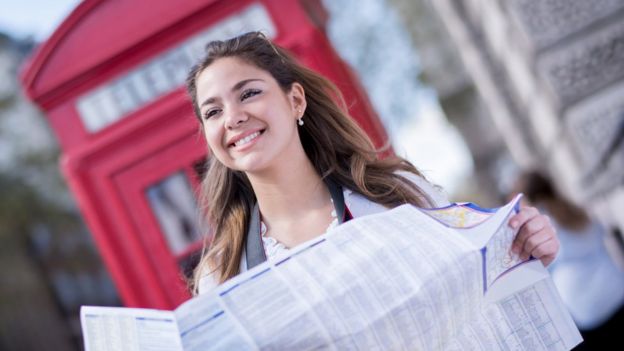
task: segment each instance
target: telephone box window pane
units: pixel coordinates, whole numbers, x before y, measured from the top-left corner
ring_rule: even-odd
[[[190,184],[183,173],[179,172],[167,178],[161,182],[148,188],[147,195],[152,209],[159,222],[162,232],[165,236],[172,253],[176,255],[183,253],[189,245],[199,240],[200,236],[197,220],[197,207]]]

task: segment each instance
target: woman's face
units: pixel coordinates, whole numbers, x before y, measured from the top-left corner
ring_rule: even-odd
[[[260,172],[273,166],[281,160],[288,159],[291,152],[296,149],[302,149],[298,134],[296,121],[305,109],[305,98],[302,86],[295,82],[290,91],[285,93],[274,78],[267,72],[238,58],[227,57],[218,59],[199,74],[196,81],[197,91],[197,101],[201,115],[204,132],[207,142],[214,156],[228,168],[249,173]]]

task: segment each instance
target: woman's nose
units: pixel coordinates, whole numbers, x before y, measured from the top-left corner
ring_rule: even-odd
[[[237,128],[239,126],[247,120],[248,118],[246,114],[242,109],[236,108],[230,108],[228,112],[227,114],[226,112],[226,128],[231,129]]]

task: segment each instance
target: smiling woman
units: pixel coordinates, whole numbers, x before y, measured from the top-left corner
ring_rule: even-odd
[[[292,247],[321,234],[333,223],[335,209],[344,207],[343,190],[353,189],[365,201],[391,207],[407,202],[422,206],[433,206],[433,197],[407,178],[411,174],[433,191],[415,168],[405,160],[397,158],[377,159],[377,152],[367,136],[331,97],[336,96],[341,102],[341,94],[327,79],[300,65],[283,49],[275,46],[260,33],[253,32],[224,42],[218,41],[208,44],[206,58],[192,70],[187,81],[190,95],[213,158],[203,183],[202,202],[215,233],[211,246],[206,250],[195,274],[195,288],[203,291],[266,259],[267,247],[262,247],[259,261],[250,256],[249,242],[260,239],[260,227],[264,228],[262,235],[286,247]],[[337,217],[339,222],[349,218],[349,210],[342,209]]]
[[[298,138],[296,120],[301,117],[305,108],[305,94],[300,84],[294,83],[288,92],[283,91],[269,73],[237,58],[231,57],[218,60],[204,70],[197,78],[197,97],[200,102],[200,112],[205,137],[212,152],[225,166],[231,169],[257,175],[261,173],[274,172],[294,164],[301,164],[306,157],[302,146]],[[217,80],[219,85],[214,84]]]
[[[356,217],[383,211],[406,203],[422,207],[444,206],[449,202],[425,180],[417,169],[406,160],[393,156],[382,159],[367,136],[345,111],[340,92],[325,78],[297,63],[289,53],[267,40],[261,33],[253,32],[225,41],[214,41],[207,45],[205,58],[191,70],[187,82],[194,108],[212,155],[210,165],[202,184],[202,203],[215,234],[210,246],[206,246],[194,276],[194,293],[207,292],[216,285],[280,253],[326,232],[329,228]],[[532,208],[512,218],[510,222],[521,229],[522,253],[540,258],[547,264],[552,260],[558,248],[554,231],[545,218]]]

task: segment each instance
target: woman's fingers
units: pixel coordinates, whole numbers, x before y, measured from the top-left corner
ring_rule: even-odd
[[[549,233],[548,229],[542,229],[537,232],[533,233],[525,240],[523,244],[522,249],[519,253],[520,259],[524,260],[528,259],[532,255],[536,258],[540,258],[532,253],[542,244],[548,241],[553,239],[551,233]],[[541,253],[541,249],[540,251],[534,253]]]
[[[559,242],[556,237],[548,240],[539,244],[530,251],[527,257],[532,256],[541,260],[544,266],[548,266],[554,260],[559,249]]]
[[[509,220],[509,226],[514,229],[520,228],[512,246],[512,251],[515,253],[519,253],[524,246],[524,244],[528,237],[534,232],[541,230],[543,227],[543,223],[539,220],[536,222],[532,220],[539,216],[538,210],[533,207],[523,207],[520,211]]]
[[[559,249],[559,241],[556,235],[556,232],[548,216],[540,214],[538,210],[532,207],[523,207],[519,213],[511,218],[509,223],[512,228],[520,228],[512,247],[512,252],[519,254],[520,260],[525,260],[532,256],[541,260],[545,266],[551,263],[554,259]]]
[[[509,225],[514,229],[519,227],[532,218],[539,215],[539,211],[535,207],[525,206],[520,209],[520,210],[517,214],[511,217],[509,221]]]

